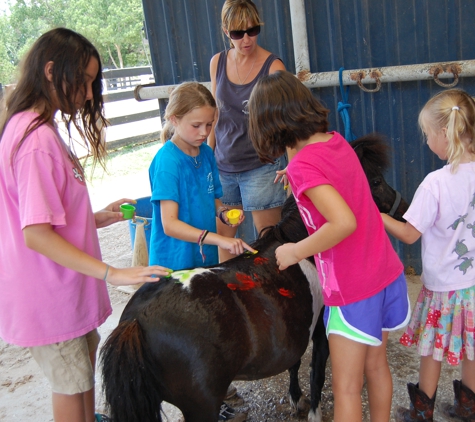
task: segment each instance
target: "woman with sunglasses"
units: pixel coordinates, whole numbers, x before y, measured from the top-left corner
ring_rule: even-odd
[[[257,40],[262,24],[256,6],[251,0],[226,0],[223,6],[221,15],[223,32],[230,42],[230,48],[214,56],[210,62],[211,90],[218,105],[219,115],[213,131],[209,134],[208,143],[214,150],[224,194],[221,200],[226,207],[243,209],[252,212],[253,220],[258,233],[264,228],[276,224],[280,219],[281,208],[286,198],[286,193],[281,184],[274,184],[276,172],[285,169],[287,162],[286,156],[278,157],[273,164],[263,164],[259,159],[247,132],[248,126],[247,103],[254,85],[260,77],[281,70],[285,70],[285,66],[277,56],[259,46]],[[234,238],[237,229],[218,220],[218,234]],[[221,263],[231,257],[227,251],[219,249]]]

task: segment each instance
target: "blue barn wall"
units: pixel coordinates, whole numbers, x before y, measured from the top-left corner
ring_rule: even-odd
[[[366,68],[470,60],[475,58],[475,33],[473,21],[475,14],[475,1],[469,0],[305,0],[310,64],[310,73],[338,71],[342,66],[347,70]],[[375,131],[385,134],[392,147],[392,166],[386,174],[386,180],[410,202],[417,187],[427,173],[441,167],[443,163],[425,145],[417,125],[418,112],[430,96],[444,89],[432,81],[415,81],[411,82],[384,83],[378,93],[365,93],[355,85],[349,89],[351,131],[357,136]],[[223,0],[143,0],[143,5],[156,85],[170,85],[189,80],[209,82],[209,63],[211,56],[226,47],[220,26],[220,14]],[[255,0],[265,24],[259,37],[259,44],[282,58],[288,70],[295,73],[289,0]],[[330,108],[330,129],[345,133],[337,111],[337,104],[341,99],[339,87],[313,89],[314,94]],[[405,265],[414,267],[418,273],[421,269],[419,242],[409,246],[393,242]],[[457,86],[475,95],[475,78],[461,78]]]

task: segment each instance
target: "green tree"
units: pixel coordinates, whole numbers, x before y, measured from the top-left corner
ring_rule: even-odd
[[[0,16],[0,83],[5,85],[11,83],[14,79],[15,65],[14,38],[12,34],[12,28],[10,27],[9,20],[4,16]]]
[[[0,14],[0,83],[11,83],[14,78],[14,70],[18,65],[23,55],[40,35],[50,29],[60,26],[67,27],[84,35],[97,47],[104,65],[113,65],[119,68],[147,64],[147,53],[144,49],[142,28],[144,19],[141,0],[18,0],[10,6],[10,13]]]
[[[76,29],[90,39],[95,41],[95,45],[100,49],[105,63],[110,63],[119,68],[146,63],[146,57],[142,43],[143,12],[140,0],[74,0],[70,2],[75,5],[73,14]]]

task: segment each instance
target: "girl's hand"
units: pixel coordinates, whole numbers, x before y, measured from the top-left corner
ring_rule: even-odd
[[[238,222],[235,224],[231,224],[228,217],[227,216],[225,211],[222,215],[226,225],[230,226],[231,227],[237,227],[240,225],[241,225],[245,218],[245,215],[243,210],[239,210],[240,212],[240,216]]]
[[[287,166],[285,169],[276,171],[276,176],[274,180],[274,183],[278,183],[279,182],[283,184],[284,185],[284,189],[287,189],[289,184],[288,179],[286,175],[287,170]]]
[[[241,214],[239,218],[239,220],[236,224],[232,225],[234,224],[228,224],[232,227],[236,227],[240,225],[241,225],[245,218],[245,215],[243,210],[241,210]]]
[[[237,227],[243,222],[245,218],[244,212],[241,208],[236,210],[240,211],[240,216],[238,222],[234,224],[231,224],[227,215],[227,212],[231,210],[230,209],[224,206],[222,206],[218,208],[217,216],[221,222],[225,224],[230,227]]]
[[[123,198],[110,204],[103,209],[94,213],[96,225],[97,228],[101,228],[106,227],[114,223],[125,220],[120,209],[120,205],[126,203],[135,204],[136,200],[133,199]]]
[[[297,263],[301,260],[295,254],[295,243],[287,243],[277,248],[275,254],[279,270],[284,270],[290,266]]]
[[[231,238],[223,236],[219,236],[219,241],[218,239],[217,245],[221,248],[228,251],[230,253],[236,255],[241,255],[245,249],[253,253],[257,253],[254,249],[245,243],[242,239],[238,238]]]
[[[156,282],[160,281],[160,277],[165,277],[171,274],[172,270],[159,266],[140,267],[122,268],[118,269],[110,266],[105,279],[109,284],[116,286],[140,284],[146,282]]]

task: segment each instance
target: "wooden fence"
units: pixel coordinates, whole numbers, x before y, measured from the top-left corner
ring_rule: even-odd
[[[106,135],[107,149],[116,149],[128,145],[148,142],[159,139],[161,128],[159,100],[137,101],[134,94],[136,85],[143,85],[153,84],[154,80],[151,67],[139,67],[107,70],[103,71],[105,111],[110,124]]]
[[[139,101],[135,99],[135,87],[139,85],[153,85],[153,76],[151,67],[139,67],[108,70],[103,71],[103,86],[105,114],[110,124],[106,131],[106,144],[108,150],[113,150],[124,146],[149,142],[160,138],[161,124],[159,104],[158,100]],[[14,84],[4,86],[0,85],[0,107],[3,107],[2,97],[15,88]],[[79,146],[76,152],[80,156],[88,152]],[[62,122],[58,122],[60,131],[62,131]],[[75,139],[75,131],[72,127],[72,135]]]

